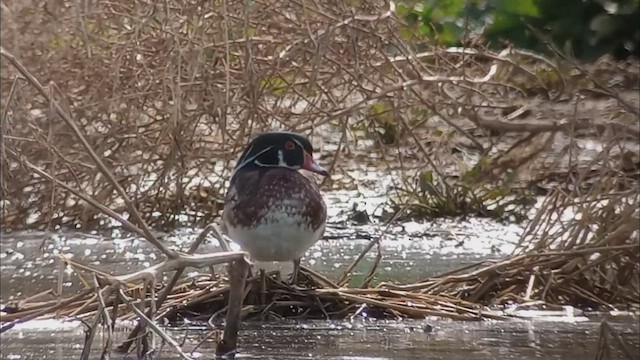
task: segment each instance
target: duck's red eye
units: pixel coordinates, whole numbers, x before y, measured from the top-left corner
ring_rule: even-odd
[[[295,148],[295,144],[291,141],[287,141],[285,144],[285,149],[288,150],[293,150]]]

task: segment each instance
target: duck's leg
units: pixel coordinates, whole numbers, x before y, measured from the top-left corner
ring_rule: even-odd
[[[300,267],[300,263],[301,259],[299,258],[293,260],[293,271],[292,275],[291,282],[292,285],[296,285],[299,271]]]
[[[260,305],[265,305],[266,303],[266,296],[267,292],[266,287],[266,274],[264,269],[260,269],[260,279],[258,284],[259,302]]]

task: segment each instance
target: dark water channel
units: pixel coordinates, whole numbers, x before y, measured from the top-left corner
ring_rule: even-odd
[[[422,321],[370,321],[358,320],[342,322],[317,321],[309,322],[245,323],[241,333],[239,359],[342,359],[346,360],[427,359],[594,359],[599,333],[600,316],[584,316],[547,318],[534,316],[532,320],[499,322],[456,322],[439,319],[426,319]],[[52,288],[57,282],[61,254],[83,263],[114,274],[122,274],[142,268],[159,261],[159,256],[143,241],[115,233],[109,240],[105,235],[66,232],[62,233],[29,233],[7,234],[2,235],[0,299],[4,303]],[[379,279],[408,282],[485,259],[506,256],[515,243],[519,228],[476,219],[465,221],[444,220],[427,226],[416,223],[407,223],[393,227],[387,232],[382,243],[383,260]],[[62,322],[48,320],[25,323],[2,334],[0,350],[2,359],[74,359],[80,356],[84,339],[84,326],[78,322]],[[310,250],[305,261],[307,265],[329,277],[337,278],[379,230],[365,226],[331,226],[326,239]],[[183,344],[182,348],[194,358],[212,358],[217,333],[204,340],[212,332],[205,328],[192,327],[171,330],[173,337]],[[610,321],[637,353],[639,332],[637,320],[627,316],[611,317]],[[195,237],[198,231],[182,230],[165,236],[165,240],[177,248],[185,248]],[[156,355],[154,359],[175,359],[179,356],[165,345]],[[71,294],[74,289],[71,271],[64,273],[64,293]],[[373,252],[359,268],[352,282],[359,283],[358,274],[366,273],[373,257]],[[100,345],[104,340],[103,334],[96,337],[92,358],[99,358]],[[115,336],[122,341],[127,334],[128,324],[123,323]],[[202,252],[214,251],[219,247],[213,239],[203,246]],[[113,353],[111,359],[132,359],[136,356]],[[614,358],[623,358],[620,353],[614,352]]]

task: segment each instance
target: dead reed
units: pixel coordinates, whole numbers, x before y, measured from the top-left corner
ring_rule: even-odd
[[[111,224],[99,210],[74,196],[69,187],[79,191],[118,214],[135,216],[114,182],[127,193],[142,219],[152,228],[170,229],[182,225],[204,227],[218,217],[231,164],[252,133],[270,129],[290,129],[310,134],[334,174],[344,174],[361,164],[401,171],[397,186],[402,189],[414,189],[416,178],[427,171],[440,182],[427,188],[437,204],[460,195],[459,209],[473,197],[504,197],[503,186],[491,183],[497,179],[513,178],[508,188],[545,179],[553,162],[566,163],[566,158],[554,159],[555,149],[569,136],[596,138],[607,132],[636,142],[640,136],[632,109],[639,99],[631,89],[639,74],[633,64],[604,62],[585,68],[514,48],[495,52],[478,43],[471,48],[444,49],[419,37],[382,1],[366,1],[348,5],[340,1],[269,3],[219,0],[214,7],[207,1],[166,1],[160,6],[156,2],[136,0],[31,6],[29,2],[3,3],[3,47],[29,70],[41,84],[38,89],[8,62],[2,69],[2,116],[2,224],[4,229],[101,228]],[[61,119],[58,109],[68,114],[115,178],[104,177],[83,144],[78,142]],[[612,156],[607,167],[624,168],[624,162],[637,162],[637,151],[624,147],[622,156]],[[411,198],[400,192],[398,202],[425,203],[425,197]],[[327,182],[324,188],[340,188],[344,182]],[[51,106],[53,98],[61,109]]]

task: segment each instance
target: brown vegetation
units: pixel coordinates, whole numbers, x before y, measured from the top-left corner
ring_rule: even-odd
[[[240,2],[181,1],[150,2],[117,0],[99,3],[51,1],[36,5],[25,2],[2,3],[2,229],[101,228],[109,216],[156,245],[167,257],[157,271],[219,263],[224,256],[201,259],[167,249],[152,233],[152,227],[177,227],[179,214],[188,214],[190,226],[210,224],[217,216],[232,162],[252,134],[267,129],[289,129],[310,134],[334,175],[364,163],[398,175],[399,192],[390,195],[396,211],[411,210],[413,216],[464,213],[465,206],[478,214],[496,207],[490,203],[542,189],[548,198],[528,225],[518,254],[502,261],[464,269],[413,284],[370,284],[371,276],[360,289],[348,288],[307,270],[305,274],[315,290],[299,291],[267,276],[262,285],[259,277],[249,280],[251,302],[237,316],[349,316],[366,306],[387,314],[415,317],[434,315],[463,319],[502,318],[506,315],[486,310],[485,306],[512,302],[548,306],[571,304],[590,307],[640,304],[638,252],[640,228],[638,208],[638,64],[602,62],[586,66],[558,56],[552,59],[510,47],[496,54],[474,40],[466,49],[445,49],[423,42],[381,2],[252,2],[251,8]],[[229,280],[214,274],[193,284],[180,283],[179,274],[171,283],[158,285],[167,300],[151,301],[157,273],[116,278],[74,263],[74,268],[97,275],[84,292],[66,300],[49,294],[19,303],[12,314],[2,314],[2,322],[27,320],[37,316],[94,315],[95,324],[126,315],[115,304],[127,302],[132,315],[147,303],[152,320],[194,307],[223,312],[228,300]],[[326,190],[343,186],[336,182],[324,184]],[[234,252],[225,259],[240,262]],[[134,306],[133,298],[145,299]]]
[[[94,163],[49,102],[53,98],[74,121],[136,206],[143,219],[153,227],[177,227],[179,214],[190,214],[189,225],[205,225],[217,217],[232,162],[251,134],[276,127],[310,133],[335,175],[353,167],[355,162],[405,170],[399,187],[412,190],[417,173],[428,169],[440,183],[432,189],[440,198],[452,195],[457,177],[468,177],[466,186],[478,191],[509,175],[521,185],[570,171],[574,160],[589,160],[581,150],[576,138],[620,139],[637,143],[637,94],[630,90],[639,81],[635,65],[601,62],[586,72],[513,48],[496,54],[479,45],[465,49],[443,49],[419,42],[394,14],[374,2],[364,2],[348,11],[344,4],[272,4],[258,1],[246,12],[242,2],[221,2],[214,9],[209,2],[165,2],[162,6],[146,1],[88,4],[86,9],[60,1],[38,6],[15,2],[3,9],[3,46],[42,83],[44,94],[26,82],[6,59],[2,71],[3,140],[2,223],[5,229],[54,229],[60,227],[96,228],[105,225],[104,216],[60,186],[34,173],[33,165],[120,214],[128,213],[122,197]],[[607,164],[590,164],[633,173],[638,160],[637,148],[611,148]],[[366,156],[377,153],[387,165]],[[399,194],[401,203],[415,200]]]

